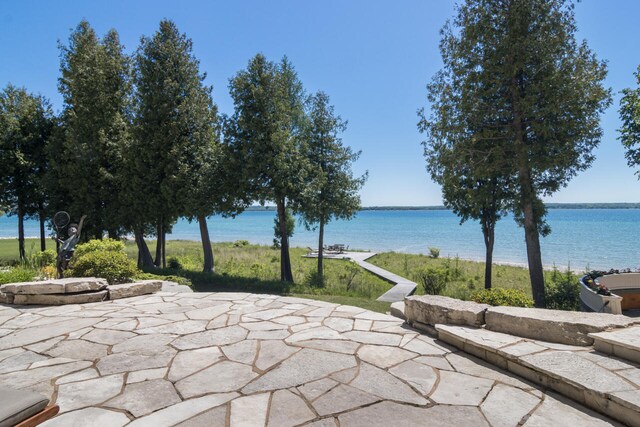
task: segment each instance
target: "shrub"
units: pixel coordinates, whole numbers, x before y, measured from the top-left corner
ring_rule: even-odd
[[[317,271],[311,271],[306,275],[305,279],[305,283],[309,286],[313,287],[322,288],[325,286],[324,278],[325,277],[320,275]]]
[[[10,283],[26,282],[33,281],[36,276],[38,275],[38,271],[29,268],[23,267],[16,267],[6,271],[0,271],[0,285]]]
[[[493,288],[483,290],[474,294],[472,298],[474,302],[488,304],[494,306],[504,306],[527,307],[533,307],[533,300],[526,294],[523,291],[515,289]]]
[[[416,272],[416,279],[423,287],[425,294],[432,295],[438,295],[443,291],[449,279],[448,271],[440,268],[432,268],[430,267],[421,269]]]
[[[234,247],[242,247],[250,245],[248,240],[236,240],[233,244]]]
[[[439,258],[440,254],[440,249],[436,247],[429,247],[429,257],[435,259]]]
[[[550,309],[555,309],[573,311],[580,311],[580,302],[579,298],[580,290],[579,279],[569,269],[564,273],[559,272],[555,267],[546,281],[545,288],[546,295],[545,296],[546,307]]]
[[[29,257],[30,264],[35,268],[41,268],[47,266],[55,266],[57,256],[56,252],[52,249],[46,249],[48,250],[35,252]]]
[[[167,264],[168,268],[173,269],[182,269],[183,267],[182,263],[180,262],[178,258],[174,257],[170,257],[167,262]]]
[[[120,241],[113,239],[109,239],[97,240],[92,240],[86,243],[81,244],[76,247],[74,254],[74,258],[78,257],[78,258],[88,253],[93,252],[99,251],[104,252],[120,252],[124,253],[125,247],[124,243]]]
[[[73,258],[71,267],[66,274],[71,277],[98,277],[106,279],[109,284],[121,283],[125,283],[129,281],[136,275],[137,271],[135,263],[123,252],[101,251],[93,251],[85,254],[77,258]]]

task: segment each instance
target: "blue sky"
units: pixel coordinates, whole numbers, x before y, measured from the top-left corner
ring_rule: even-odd
[[[129,53],[137,47],[140,36],[153,34],[161,18],[170,18],[193,40],[195,53],[207,75],[207,83],[214,85],[214,98],[222,112],[231,113],[232,106],[227,87],[229,78],[259,51],[274,61],[286,54],[293,63],[308,92],[323,90],[329,94],[337,112],[349,121],[349,128],[343,136],[344,142],[363,152],[355,172],[369,171],[369,179],[362,193],[363,205],[438,205],[442,203],[440,189],[427,175],[418,131],[416,110],[426,104],[426,84],[441,66],[438,44],[440,27],[453,15],[454,2],[445,0],[351,1],[174,1],[161,0],[147,1],[64,1],[0,0],[0,86],[11,82],[47,96],[58,111],[63,103],[56,87],[59,74],[58,40],[66,44],[71,29],[85,17],[101,36],[110,28],[116,28]],[[633,0],[584,0],[575,6],[580,38],[586,38],[599,57],[608,60],[609,70],[607,83],[613,90],[615,102],[603,117],[604,138],[596,152],[597,159],[592,168],[578,176],[565,188],[548,200],[555,202],[640,202],[640,183],[627,165],[617,136],[620,90],[635,85],[634,73],[640,62],[640,28],[637,24],[640,2]]]

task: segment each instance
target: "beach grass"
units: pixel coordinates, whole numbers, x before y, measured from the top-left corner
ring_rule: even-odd
[[[0,239],[0,265],[6,265],[11,264],[17,261],[19,257],[18,246],[18,238],[13,238],[11,239]],[[25,251],[28,256],[33,253],[40,250],[40,239],[30,238],[25,240]],[[55,242],[51,239],[46,239],[46,245],[47,249],[55,249]]]
[[[312,285],[312,274],[316,269],[317,259],[303,257],[308,251],[303,248],[291,248],[290,253],[295,284],[280,283],[280,251],[269,246],[249,244],[245,241],[214,243],[215,273],[202,273],[203,258],[201,243],[197,241],[167,240],[166,245],[169,268],[152,270],[156,274],[180,276],[189,279],[196,291],[227,291],[265,293],[296,296],[361,307],[380,312],[388,311],[389,303],[380,302],[375,299],[391,288],[391,284],[359,267],[354,263],[345,260],[325,259],[325,286],[320,287]],[[453,258],[433,258],[423,255],[388,252],[379,254],[368,260],[373,264],[418,283],[416,294],[423,294],[424,290],[419,281],[418,272],[426,268],[435,268],[447,271],[450,278],[442,294],[461,299],[470,299],[472,295],[484,288],[484,263]],[[519,289],[530,295],[530,290],[528,270],[524,267],[505,265],[493,265],[493,286],[498,288]],[[17,239],[0,239],[0,264],[8,264],[16,260],[18,254]],[[132,259],[137,259],[137,248],[134,242],[128,240],[124,248]],[[26,239],[27,254],[39,250],[39,239]],[[47,248],[54,248],[56,243],[47,239]],[[149,247],[153,253],[156,241],[148,241]]]
[[[471,261],[458,258],[432,258],[427,255],[389,252],[379,254],[369,259],[368,262],[416,282],[418,286],[416,290],[417,295],[424,294],[424,289],[419,280],[419,272],[424,269],[431,268],[448,272],[449,279],[442,294],[454,298],[467,300],[471,298],[473,294],[484,289],[484,262]],[[531,297],[529,270],[525,267],[509,265],[494,264],[492,270],[492,284],[493,288],[516,289],[522,291]],[[552,271],[545,271],[546,276]]]

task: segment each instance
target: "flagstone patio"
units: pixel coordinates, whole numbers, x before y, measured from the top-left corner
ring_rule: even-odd
[[[238,293],[164,293],[97,303],[51,307],[12,307],[0,304],[0,386],[33,390],[48,396],[60,406],[60,414],[44,426],[294,426],[436,426],[465,425],[484,426],[615,425],[612,421],[437,340],[405,326],[400,319],[354,307],[296,298]]]

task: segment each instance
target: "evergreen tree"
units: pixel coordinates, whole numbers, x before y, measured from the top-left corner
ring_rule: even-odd
[[[623,123],[620,130],[621,134],[620,139],[626,151],[625,156],[630,167],[636,167],[640,166],[640,66],[635,74],[638,87],[636,88],[623,89],[623,96],[620,102],[620,115]],[[640,170],[636,172],[640,180]]]
[[[304,154],[310,164],[311,170],[299,207],[306,229],[319,228],[317,276],[320,283],[323,283],[323,264],[324,226],[334,219],[350,219],[360,210],[360,198],[358,192],[368,178],[366,173],[360,177],[354,177],[351,169],[352,163],[358,159],[360,152],[355,152],[349,147],[343,145],[339,135],[346,130],[347,123],[334,113],[334,107],[329,104],[329,96],[323,92],[317,92],[309,101],[308,122],[304,132],[305,148]]]
[[[129,59],[124,53],[116,31],[111,29],[101,41],[87,21],[83,20],[70,35],[68,47],[61,45],[61,77],[59,81],[59,88],[64,100],[62,139],[57,150],[53,152],[55,171],[63,198],[59,203],[74,219],[86,214],[88,218],[85,230],[95,238],[102,238],[105,231],[114,239],[122,233],[122,215],[124,211],[120,203],[118,178],[122,165],[122,154],[129,137],[131,84]]]
[[[25,259],[24,228],[24,218],[39,216],[41,224],[41,249],[44,250],[44,226],[45,206],[47,202],[44,186],[44,174],[47,167],[46,147],[52,131],[53,115],[49,101],[42,97],[30,94],[23,88],[18,88],[10,84],[0,93],[0,206],[10,215],[18,215],[18,235],[20,260]]]
[[[192,53],[192,41],[179,31],[175,24],[168,20],[162,20],[158,30],[151,38],[143,37],[135,58],[136,111],[134,139],[129,156],[132,160],[130,171],[133,197],[145,201],[136,203],[135,215],[141,226],[155,224],[157,239],[155,264],[166,266],[165,237],[177,219],[182,216],[199,218],[206,258],[214,266],[209,244],[205,218],[215,210],[207,199],[206,189],[211,183],[211,172],[215,167],[217,138],[216,109],[211,100],[211,88],[202,85],[206,75],[199,73],[199,63]]]
[[[539,236],[551,232],[545,220],[546,209],[540,197],[550,195],[566,185],[579,172],[589,167],[594,159],[592,152],[599,142],[602,134],[598,118],[610,102],[610,92],[601,85],[606,75],[606,65],[597,59],[585,42],[577,43],[572,0],[467,0],[458,9],[452,25],[444,26],[441,44],[444,68],[435,78],[447,82],[443,89],[449,91],[436,114],[451,122],[455,130],[449,143],[456,145],[458,137],[477,151],[475,158],[486,158],[481,169],[473,166],[475,178],[505,177],[499,185],[513,185],[512,189],[506,188],[505,193],[512,194],[509,203],[517,220],[524,228],[532,292],[536,306],[544,306],[545,292]]]
[[[242,187],[246,199],[258,201],[263,204],[268,200],[276,204],[280,234],[281,264],[281,281],[293,282],[289,250],[289,238],[286,228],[286,210],[290,203],[296,206],[303,188],[308,167],[303,152],[301,135],[305,120],[303,88],[290,62],[285,58],[278,64],[271,62],[259,53],[249,63],[246,70],[239,71],[230,81],[230,92],[235,108],[234,114],[226,121],[225,142],[233,156],[238,185]]]

